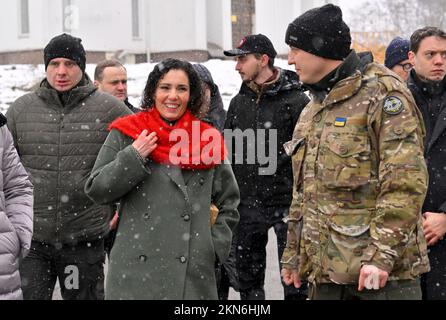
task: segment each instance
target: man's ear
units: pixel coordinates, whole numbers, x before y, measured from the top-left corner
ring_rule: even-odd
[[[414,67],[415,65],[415,55],[416,55],[413,51],[409,51],[408,56],[408,58],[410,62]]]
[[[98,88],[99,88],[100,82],[98,80],[94,80],[94,82],[93,82],[95,87]]]
[[[264,54],[263,54],[261,59],[262,61],[262,66],[264,67],[268,65],[270,58],[268,55]]]

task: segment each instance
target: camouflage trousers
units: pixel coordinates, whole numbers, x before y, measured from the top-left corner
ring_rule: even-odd
[[[389,281],[384,289],[376,290],[364,290],[360,292],[358,290],[358,285],[319,284],[311,284],[309,290],[309,299],[312,300],[421,300],[422,296],[420,281],[419,279],[415,280],[411,280]]]

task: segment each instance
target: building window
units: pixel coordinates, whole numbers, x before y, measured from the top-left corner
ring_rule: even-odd
[[[133,38],[140,38],[140,34],[139,9],[139,0],[132,0],[132,34]]]
[[[24,36],[29,35],[30,31],[29,16],[29,1],[27,0],[20,0],[20,35]]]

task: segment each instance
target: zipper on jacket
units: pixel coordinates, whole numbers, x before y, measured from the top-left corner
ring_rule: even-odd
[[[58,171],[57,176],[57,180],[56,191],[57,189],[56,197],[57,195],[56,202],[56,228],[55,233],[56,239],[56,243],[60,243],[60,232],[62,225],[62,216],[60,204],[60,198],[61,196],[60,191],[61,185],[60,181],[61,177],[61,150],[62,140],[61,138],[62,130],[64,126],[64,117],[65,115],[62,110],[62,113],[60,114],[59,131],[58,135],[59,135],[58,151],[57,158],[57,166],[58,164],[57,171]]]

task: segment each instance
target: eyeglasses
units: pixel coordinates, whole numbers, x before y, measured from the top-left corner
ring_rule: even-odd
[[[400,66],[401,66],[404,71],[409,72],[413,67],[411,63],[407,63],[403,64],[396,64]]]

